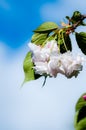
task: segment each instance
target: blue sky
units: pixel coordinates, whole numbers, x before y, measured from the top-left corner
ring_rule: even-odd
[[[86,86],[85,84],[86,80],[85,75],[86,77],[86,66],[85,64],[83,70],[77,78],[68,79],[62,75],[58,75],[57,78],[48,79],[44,88],[40,88],[43,82],[43,78],[25,84],[21,90],[20,88],[21,84],[24,78],[24,75],[22,67],[24,58],[29,49],[27,44],[30,40],[32,35],[32,31],[44,21],[53,21],[59,24],[63,20],[66,15],[72,15],[73,11],[78,10],[85,14],[86,10],[86,1],[82,2],[81,0],[71,0],[73,1],[65,0],[66,1],[60,0],[42,0],[38,1],[32,0],[30,1],[26,0],[22,1],[18,0],[0,0],[0,130],[63,130],[61,129],[68,130],[74,130],[73,123],[74,115],[75,111],[74,110],[75,104],[80,95],[84,92],[86,92]],[[74,36],[72,36],[73,46],[75,53],[80,53],[83,55],[77,46]],[[78,28],[78,31],[82,31],[82,30],[86,32],[86,27],[82,28]]]
[[[32,35],[32,31],[39,25],[43,22],[46,21],[54,21],[58,23],[67,15],[72,15],[72,11],[74,11],[78,9],[78,5],[76,8],[76,4],[80,5],[81,4],[81,6],[79,10],[83,13],[85,12],[85,9],[83,9],[83,5],[85,7],[84,1],[83,3],[80,3],[82,1],[77,2],[77,1],[73,3],[74,2],[69,2],[66,0],[67,1],[57,0],[58,1],[54,0],[42,0],[38,2],[34,0],[29,1],[27,0],[23,1],[17,0],[0,0],[0,18],[1,16],[0,25],[0,40],[4,42],[10,47],[14,49],[19,47],[25,43],[31,36]],[[71,5],[71,7],[73,8],[69,9]]]
[[[16,48],[22,45],[26,41],[27,41],[29,37],[31,37],[33,29],[39,25],[39,24],[43,22],[43,20],[41,18],[40,14],[40,10],[41,6],[45,3],[48,3],[48,0],[46,1],[47,0],[42,0],[38,2],[34,0],[29,1],[27,0],[22,1],[20,0],[1,0],[0,3],[0,14],[1,18],[0,23],[0,39],[8,44],[11,48]]]

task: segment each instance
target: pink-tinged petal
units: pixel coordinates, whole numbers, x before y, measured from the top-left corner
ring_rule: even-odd
[[[33,53],[37,51],[41,51],[41,47],[36,45],[37,44],[29,43],[28,45],[30,49]]]
[[[86,100],[86,95],[83,95],[83,99]]]

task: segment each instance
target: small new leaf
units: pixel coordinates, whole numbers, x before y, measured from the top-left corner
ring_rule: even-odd
[[[76,35],[75,33],[77,43],[82,52],[86,55],[86,32],[82,32],[78,33],[76,31]]]
[[[23,67],[25,75],[25,77],[24,82],[31,81],[29,80],[34,80],[35,79],[34,74],[33,64],[32,59],[32,58],[31,54],[32,56],[31,52],[28,52],[24,60]]]
[[[70,17],[68,16],[65,17],[67,18],[65,19],[70,20]]]
[[[86,24],[83,20],[81,24],[82,26],[86,26]]]
[[[43,43],[47,38],[48,37],[48,33],[34,33],[32,37],[31,42],[37,45],[42,45]]]
[[[73,14],[72,18],[71,16],[71,21],[73,24],[79,21],[79,19],[80,21],[82,16],[81,13],[79,11],[75,11]]]
[[[42,33],[46,32],[50,32],[57,29],[58,27],[58,25],[56,23],[52,22],[46,22],[42,24],[35,30],[34,31],[34,32],[38,32],[38,33],[42,32]]]

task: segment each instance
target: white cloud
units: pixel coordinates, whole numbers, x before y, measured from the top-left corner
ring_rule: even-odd
[[[79,78],[68,79],[63,76],[59,75],[55,80],[54,78],[50,79],[48,78],[45,86],[42,89],[41,87],[43,80],[43,78],[38,79],[40,80],[30,82],[25,84],[21,90],[20,87],[23,80],[24,76],[22,68],[23,61],[26,53],[27,49],[22,48],[16,52],[16,55],[14,56],[9,60],[8,59],[10,56],[7,59],[5,52],[6,52],[6,48],[4,45],[0,45],[0,50],[4,50],[1,52],[4,52],[0,56],[0,67],[0,129],[3,130],[8,130],[6,129],[13,130],[58,130],[56,129],[63,130],[61,129],[68,130],[73,130],[74,109],[75,105],[76,102],[78,98],[86,89],[84,84],[86,79],[84,78],[86,74],[86,72],[83,70],[78,77]]]
[[[52,2],[45,4],[41,7],[40,14],[42,19],[45,21],[47,20],[48,22],[48,20],[53,21],[58,21],[59,19],[59,21],[63,20],[63,17],[64,19],[66,15],[67,15],[71,16],[74,11],[78,10],[82,12],[83,13],[85,13],[86,11],[86,1],[83,1],[83,2],[80,0],[73,0],[71,1],[67,0],[63,1],[61,0],[60,2],[57,0],[56,2]]]

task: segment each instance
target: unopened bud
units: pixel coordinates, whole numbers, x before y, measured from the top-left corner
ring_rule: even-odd
[[[83,95],[83,99],[86,100],[86,95]]]

